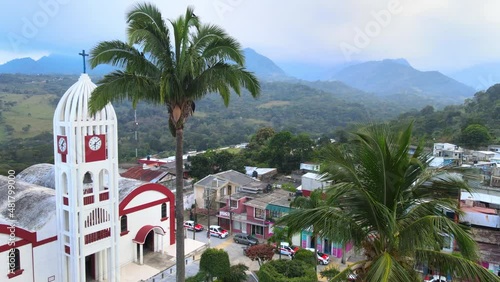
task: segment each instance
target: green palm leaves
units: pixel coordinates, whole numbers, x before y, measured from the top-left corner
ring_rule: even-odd
[[[229,103],[231,91],[241,95],[241,88],[246,88],[254,98],[260,94],[260,85],[255,76],[244,68],[244,57],[240,44],[219,27],[209,24],[202,24],[190,7],[186,9],[186,13],[173,20],[164,20],[157,7],[148,3],[138,3],[127,14],[127,42],[117,41],[106,41],[98,43],[91,52],[90,62],[92,67],[102,64],[110,64],[120,69],[107,74],[101,81],[91,96],[89,107],[92,112],[96,112],[112,101],[131,100],[135,106],[140,100],[167,107],[169,114],[168,125],[171,133],[176,139],[176,212],[177,230],[183,230],[183,131],[186,120],[195,111],[195,102],[210,93],[218,93],[227,107]],[[184,259],[184,239],[181,231],[176,236],[176,260],[181,263]],[[185,273],[184,263],[177,265],[177,281],[184,281]]]
[[[322,170],[325,174],[325,180],[331,180],[335,183],[324,192],[326,205],[295,210],[283,218],[282,222],[296,231],[313,225],[319,235],[332,241],[342,243],[352,242],[356,248],[364,250],[365,260],[356,263],[335,277],[333,281],[342,281],[350,271],[355,271],[361,281],[422,281],[414,267],[422,264],[457,278],[485,281],[498,281],[498,278],[476,263],[479,259],[476,245],[468,229],[445,215],[446,210],[461,215],[457,200],[461,189],[470,190],[461,176],[442,169],[429,168],[430,156],[423,153],[422,146],[410,147],[412,125],[399,130],[385,125],[373,125],[354,133],[354,140],[348,145],[330,146],[322,155]],[[441,251],[447,236],[455,240],[460,256]]]

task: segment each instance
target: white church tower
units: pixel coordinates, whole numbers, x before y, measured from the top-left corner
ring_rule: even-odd
[[[90,279],[101,281],[120,281],[120,275],[118,249],[119,250],[118,189],[117,119],[112,105],[108,104],[105,108],[91,116],[88,109],[88,102],[92,92],[97,87],[85,72],[84,66],[84,72],[76,83],[69,88],[58,103],[53,120],[56,200],[58,222],[57,222],[60,259],[60,281],[86,281]]]

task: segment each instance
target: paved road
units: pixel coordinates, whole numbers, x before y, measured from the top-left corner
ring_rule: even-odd
[[[243,254],[243,248],[247,247],[244,245],[238,244],[233,241],[233,237],[229,235],[229,237],[222,239],[215,237],[210,237],[210,244],[212,248],[217,248],[225,250],[229,256],[231,265],[233,265],[241,263],[249,267],[249,271],[258,271],[259,266],[257,261],[252,261]],[[186,267],[186,277],[194,276],[199,270],[199,255],[195,259],[189,258]],[[208,243],[208,240],[205,231],[194,233],[195,240]],[[175,271],[173,273],[160,279],[155,279],[154,282],[175,282]],[[192,231],[187,231],[187,237],[192,239],[194,235]],[[329,266],[318,265],[318,273],[326,267]],[[277,253],[273,259],[279,259],[279,255]],[[290,259],[286,256],[282,255],[281,259]],[[250,276],[248,281],[255,281]]]

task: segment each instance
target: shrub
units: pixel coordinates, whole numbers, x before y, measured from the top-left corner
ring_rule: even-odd
[[[318,280],[315,270],[308,264],[302,261],[292,260],[274,260],[263,264],[257,274],[260,282],[314,282]]]
[[[206,272],[210,278],[216,277],[222,279],[229,276],[230,270],[230,266],[229,257],[226,251],[218,249],[211,248],[204,251],[201,256],[200,263],[200,271]]]

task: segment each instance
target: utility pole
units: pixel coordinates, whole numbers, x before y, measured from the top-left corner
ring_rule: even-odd
[[[208,247],[209,249],[211,245],[210,224],[210,198],[211,186],[208,190],[207,195],[207,216],[208,222],[207,231]]]
[[[229,195],[229,222],[230,220],[229,225],[229,234],[231,237],[232,233],[232,214],[231,197],[231,193],[232,193],[231,189],[228,189]]]

